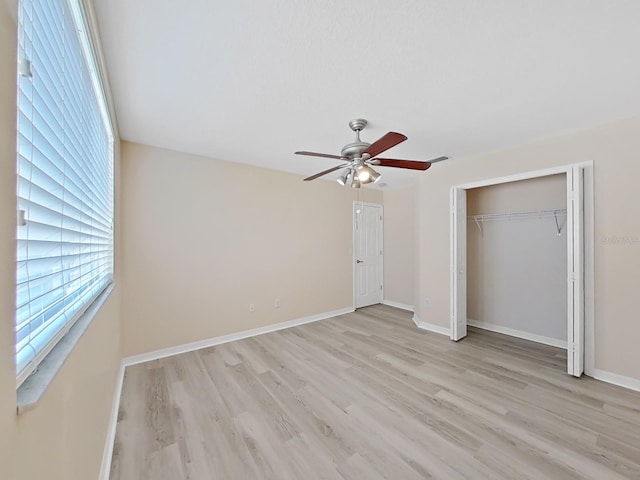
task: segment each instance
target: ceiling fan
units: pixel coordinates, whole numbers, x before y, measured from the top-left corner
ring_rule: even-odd
[[[335,155],[303,151],[298,151],[294,154],[336,159],[347,162],[303,179],[306,181],[310,181],[335,171],[342,169],[347,170],[336,180],[342,185],[349,185],[353,188],[360,188],[362,184],[377,183],[382,176],[370,166],[378,166],[419,170],[426,170],[434,163],[449,159],[443,156],[426,161],[403,160],[377,157],[377,156],[407,139],[405,135],[390,131],[372,144],[360,140],[360,133],[368,123],[366,119],[354,119],[349,122],[349,126],[356,134],[356,141],[343,146],[340,155]]]

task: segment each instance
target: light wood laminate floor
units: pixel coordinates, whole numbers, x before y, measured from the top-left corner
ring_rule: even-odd
[[[640,479],[640,394],[584,377],[579,380],[564,374],[566,358],[563,350],[476,329],[456,344],[446,337],[416,329],[408,312],[380,305],[335,318],[133,366],[126,368],[111,469],[111,480],[246,479],[502,479]]]

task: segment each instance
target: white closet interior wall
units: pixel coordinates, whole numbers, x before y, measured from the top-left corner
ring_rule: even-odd
[[[528,215],[519,218],[506,216],[477,223],[473,217],[477,215],[518,213],[566,209],[566,174],[549,176],[473,189],[467,191],[467,295],[469,323],[490,329],[519,332],[530,338],[551,339],[557,344],[566,343],[567,327],[567,254],[566,213],[557,215],[558,225],[562,228],[559,235],[555,216]]]

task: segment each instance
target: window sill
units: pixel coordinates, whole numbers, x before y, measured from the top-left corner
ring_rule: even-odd
[[[111,283],[94,301],[39,365],[36,371],[25,380],[17,390],[17,415],[22,414],[35,408],[46,390],[62,367],[67,358],[86,330],[101,307],[110,295],[114,288],[114,283]]]

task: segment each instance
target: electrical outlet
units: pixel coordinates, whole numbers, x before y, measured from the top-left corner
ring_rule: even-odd
[[[425,298],[424,301],[424,306],[426,307],[430,307],[431,305],[431,300],[429,298]]]
[[[251,312],[255,312],[255,304],[251,303],[249,305],[249,311]]]
[[[279,298],[276,298],[274,301],[274,308],[280,308],[281,304],[281,302]]]

